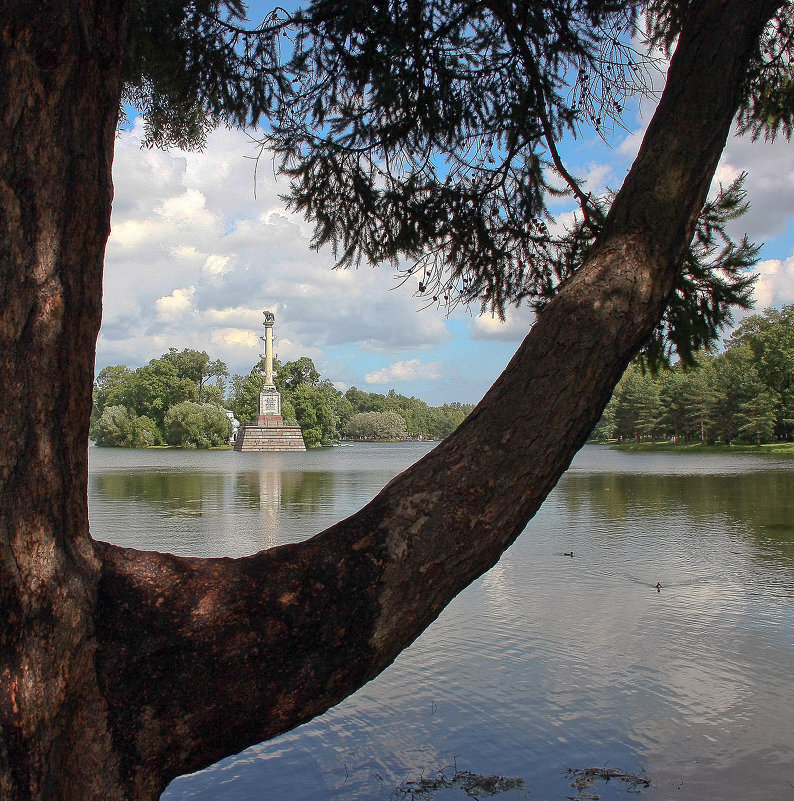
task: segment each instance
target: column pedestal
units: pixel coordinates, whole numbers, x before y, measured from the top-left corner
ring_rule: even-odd
[[[281,425],[244,424],[240,427],[235,443],[234,450],[240,452],[305,452],[306,448],[300,427],[296,426],[284,426],[282,420]]]

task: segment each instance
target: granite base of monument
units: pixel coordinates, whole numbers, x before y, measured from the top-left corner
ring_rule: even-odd
[[[241,425],[234,446],[234,451],[245,452],[281,452],[286,451],[305,452],[306,448],[300,427],[296,426],[285,426],[281,417],[260,415],[255,423]]]

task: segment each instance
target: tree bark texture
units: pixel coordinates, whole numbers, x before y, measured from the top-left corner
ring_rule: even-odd
[[[101,317],[101,276],[112,198],[111,165],[120,94],[120,65],[124,42],[125,3],[114,0],[10,0],[0,3],[0,395],[3,407],[0,422],[0,799],[103,797],[103,778],[112,746],[96,671],[95,615],[99,566],[88,533],[87,494],[87,444],[96,339]],[[108,790],[107,798],[123,797]]]
[[[735,114],[747,58],[780,0],[704,0],[696,1],[672,62],[664,96],[593,254],[541,316],[501,377],[457,432],[389,485],[360,512],[304,543],[279,547],[242,559],[191,559],[125,549],[90,540],[87,521],[87,434],[95,339],[99,323],[101,265],[110,212],[110,172],[124,24],[123,3],[52,3],[45,26],[35,8],[0,11],[3,38],[0,65],[1,348],[3,392],[0,557],[0,797],[26,799],[154,799],[172,778],[297,726],[334,705],[387,667],[465,586],[492,566],[536,512],[596,423],[621,373],[659,320]]]

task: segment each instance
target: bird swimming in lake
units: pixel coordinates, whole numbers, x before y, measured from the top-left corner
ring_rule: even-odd
[[[572,551],[570,552],[564,552],[564,556],[567,556],[574,557],[574,552]]]

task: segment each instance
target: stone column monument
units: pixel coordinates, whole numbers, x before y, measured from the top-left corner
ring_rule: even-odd
[[[265,362],[265,369],[264,373],[265,381],[260,392],[258,402],[258,411],[257,426],[278,426],[283,425],[283,419],[281,415],[281,397],[274,384],[273,361],[273,330],[275,319],[273,312],[264,311],[264,319],[265,335],[259,338],[264,342],[264,351],[261,355]]]
[[[274,384],[273,359],[273,330],[275,319],[273,312],[264,311],[264,319],[265,335],[260,338],[264,344],[264,350],[261,356],[264,361],[264,382],[259,395],[256,421],[241,425],[236,438],[234,447],[236,451],[306,451],[305,445],[300,427],[296,426],[285,426],[282,415],[281,396]]]

